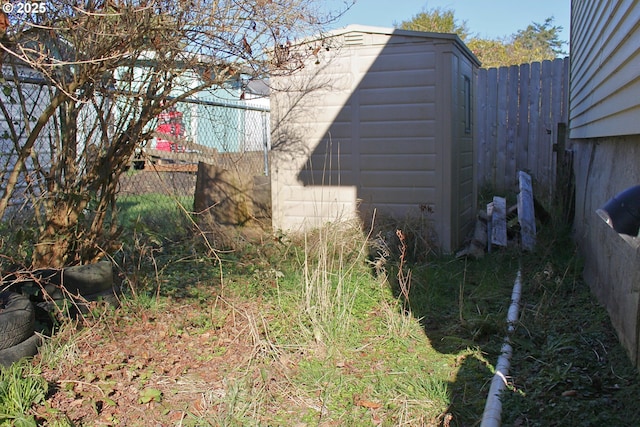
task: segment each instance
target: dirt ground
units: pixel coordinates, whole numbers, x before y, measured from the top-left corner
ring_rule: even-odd
[[[66,416],[74,425],[109,426],[157,426],[180,425],[186,419],[214,419],[221,412],[215,403],[225,396],[229,381],[241,372],[246,376],[247,368],[259,349],[250,330],[251,315],[248,307],[231,304],[224,298],[211,294],[212,309],[208,310],[197,304],[178,300],[173,301],[165,308],[109,317],[88,324],[71,340],[72,346],[63,349],[62,363],[53,368],[44,368],[43,374],[50,384],[50,393],[45,405],[36,409],[41,421],[50,418],[53,413]]]

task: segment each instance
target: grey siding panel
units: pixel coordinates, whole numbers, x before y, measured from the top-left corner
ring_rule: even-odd
[[[407,187],[411,188],[424,186],[428,182],[435,182],[435,172],[426,170],[379,170],[377,171],[361,171],[361,179],[363,187],[379,187],[398,188]]]
[[[432,48],[428,42],[417,44],[408,44],[404,46],[392,46],[384,56],[376,58],[376,62],[368,68],[360,67],[359,72],[371,74],[372,73],[388,72],[393,73],[407,73],[410,69],[414,72],[418,70],[422,71],[431,69],[435,69],[435,64],[436,56],[434,51],[427,51]],[[422,53],[417,49],[422,47]]]
[[[434,80],[435,71],[432,69],[419,70],[411,69],[406,70],[389,71],[383,71],[369,70],[370,74],[362,80],[360,87],[362,89],[386,87],[386,88],[403,87],[409,82],[416,86],[429,86]]]
[[[427,154],[413,153],[415,154],[397,155],[396,157],[398,161],[389,162],[389,155],[361,155],[361,171],[394,171],[417,170],[435,170],[437,160],[436,156]]]
[[[640,106],[636,106],[625,111],[617,111],[616,114],[609,117],[605,117],[591,122],[589,127],[598,129],[598,134],[593,137],[610,135],[614,136],[630,134],[640,134],[640,129],[633,131],[629,126],[633,124],[638,124],[640,116]],[[581,138],[580,128],[576,131],[571,133],[571,138]]]
[[[369,139],[369,143],[361,147],[360,153],[364,155],[369,154],[377,154],[394,155],[398,153],[411,153],[418,149],[424,154],[436,154],[436,143],[435,138],[431,136],[427,136],[423,138],[417,138],[413,136],[406,138],[395,138],[391,141],[385,138],[382,139],[381,143],[375,144],[376,139],[372,138]]]
[[[435,91],[433,87],[429,86],[405,86],[391,90],[386,88],[364,89],[360,94],[360,102],[364,105],[408,104],[421,104],[427,102],[435,102]]]
[[[576,132],[580,132],[580,127],[587,126],[592,127],[597,127],[598,135],[590,135],[590,137],[601,136],[607,136],[605,129],[613,127],[608,122],[620,122],[617,116],[626,116],[629,111],[636,111],[640,108],[639,99],[634,99],[630,97],[628,92],[640,93],[640,76],[625,86],[618,88],[608,93],[608,96],[603,96],[599,102],[589,108],[582,111],[575,111],[572,117],[574,127]],[[640,133],[637,126],[632,123],[626,125],[622,122],[622,128],[614,130],[613,134],[609,133],[608,135],[618,135]],[[577,134],[572,134],[572,138],[583,137]],[[638,58],[638,68],[640,71],[640,55]]]
[[[408,121],[412,120],[421,121],[431,118],[435,120],[435,104],[431,103],[411,104],[404,103],[395,105],[391,104],[386,104],[386,108],[381,108],[382,104],[377,105],[361,106],[360,111],[360,116],[361,122],[374,121],[392,121],[401,120]]]
[[[415,126],[415,122],[400,121],[390,122],[378,122],[362,123],[360,127],[360,137],[365,138],[370,137],[375,138],[386,137],[393,138],[414,137],[416,134],[416,129],[411,126]],[[428,131],[433,131],[435,127],[435,122],[423,122],[419,132],[426,132],[422,135],[429,135]]]
[[[585,138],[634,134],[640,133],[640,120],[628,120],[629,116],[637,113],[640,101],[640,2],[628,0],[624,1],[616,0],[597,2],[586,0],[572,0],[572,48],[570,110],[570,138]]]

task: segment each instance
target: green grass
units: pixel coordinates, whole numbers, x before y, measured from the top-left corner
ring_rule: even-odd
[[[220,254],[224,271],[224,294],[231,298],[249,303],[260,301],[260,317],[251,318],[251,329],[260,347],[255,363],[267,370],[270,358],[297,358],[301,351],[306,355],[281,392],[261,390],[253,381],[235,382],[228,391],[229,400],[220,403],[225,409],[221,415],[224,424],[252,425],[258,413],[261,421],[285,426],[298,421],[340,423],[347,425],[369,425],[379,417],[385,426],[407,422],[418,425],[437,418],[449,405],[449,385],[457,354],[441,354],[433,349],[418,319],[403,312],[385,277],[374,277],[366,258],[367,248],[362,233],[353,227],[330,226],[283,243],[272,242],[261,245],[248,245],[238,250]],[[270,407],[293,392],[303,404],[298,411],[277,410],[264,413],[268,401]],[[197,298],[197,285],[180,287],[180,297]],[[185,271],[176,264],[164,269],[163,278],[171,277]],[[161,295],[177,295],[172,285],[163,285]],[[464,349],[463,354],[473,354],[472,350]],[[220,420],[204,421],[219,424]]]
[[[157,193],[150,193],[139,195],[130,195],[118,198],[119,219],[120,223],[126,226],[143,219],[148,223],[165,224],[169,224],[175,221],[180,221],[180,218],[183,214],[184,210],[178,207],[178,203],[182,205],[189,213],[193,208],[193,196],[173,196]]]
[[[182,227],[158,212],[140,217],[122,251],[127,283],[132,291],[124,297],[123,318],[136,321],[136,312],[160,312],[172,301],[196,302],[203,310],[170,326],[177,335],[189,330],[197,334],[221,328],[230,316],[241,320],[254,345],[250,366],[236,366],[222,394],[203,395],[215,414],[187,416],[183,425],[293,425],[297,424],[370,426],[425,425],[478,426],[500,347],[506,332],[506,317],[517,269],[523,271],[523,296],[521,318],[513,338],[514,355],[509,386],[503,397],[504,425],[629,425],[640,422],[636,401],[639,390],[637,374],[616,339],[604,310],[595,302],[580,277],[582,266],[567,231],[543,227],[535,253],[523,253],[516,248],[497,250],[477,261],[430,254],[402,263],[397,254],[389,257],[385,269],[375,274],[364,234],[355,226],[330,226],[302,235],[266,236],[260,244],[233,237],[236,246],[213,257],[199,236],[184,236],[176,241],[174,233]],[[144,209],[123,204],[125,217],[137,218]],[[211,289],[228,303],[212,302]],[[214,347],[214,357],[223,354],[227,349]],[[247,309],[230,309],[229,301]]]
[[[48,388],[48,384],[40,375],[39,369],[26,363],[16,363],[11,366],[0,369],[0,426],[36,426],[36,422],[34,416],[29,414],[29,411],[34,404],[38,404],[44,401]]]
[[[362,233],[355,229],[330,226],[278,247],[271,253],[263,246],[260,253],[251,252],[246,265],[233,254],[237,271],[227,271],[227,290],[251,300],[258,296],[268,301],[272,308],[265,316],[269,318],[267,335],[276,349],[300,349],[312,355],[298,366],[300,372],[290,379],[301,398],[317,409],[297,415],[307,422],[324,422],[345,425],[368,425],[379,422],[383,425],[420,425],[435,422],[452,409],[452,402],[459,399],[469,417],[460,421],[477,420],[484,404],[482,389],[490,377],[490,369],[482,345],[490,340],[484,335],[480,338],[465,329],[480,317],[487,323],[496,322],[495,331],[499,332],[503,319],[490,310],[495,307],[499,314],[508,300],[503,291],[516,275],[502,259],[490,266],[491,274],[479,264],[468,267],[463,259],[435,258],[415,268],[408,312],[398,297],[391,270],[388,275],[375,276],[366,258],[367,250]],[[458,291],[465,278],[464,268],[469,269],[466,287],[463,291],[465,325],[460,325]],[[473,386],[464,385],[467,397],[457,395],[459,386],[469,378],[475,381]],[[285,420],[277,417],[272,420],[274,424],[295,422],[296,418]],[[254,279],[248,282],[241,279],[248,275]],[[500,273],[494,271],[496,266],[501,266]],[[477,311],[482,304],[482,314]]]
[[[504,424],[528,426],[567,425],[578,426],[623,425],[640,425],[640,408],[637,404],[637,397],[640,393],[640,384],[637,371],[631,364],[615,333],[605,310],[599,305],[582,279],[582,263],[566,233],[554,236],[545,236],[553,244],[539,247],[537,253],[527,259],[523,271],[525,282],[525,300],[520,323],[513,337],[515,350],[510,385],[503,397]]]

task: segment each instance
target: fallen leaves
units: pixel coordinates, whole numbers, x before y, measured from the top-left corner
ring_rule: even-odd
[[[355,396],[354,401],[355,406],[358,406],[370,409],[380,409],[382,406],[382,404],[377,402],[372,401],[360,398],[361,397],[356,397]]]
[[[253,347],[243,327],[234,324],[234,316],[222,315],[212,324],[203,321],[202,310],[197,304],[187,305],[173,304],[158,310],[141,310],[133,315],[124,310],[113,322],[92,324],[75,337],[73,354],[57,369],[46,370],[42,373],[51,384],[58,384],[58,388],[47,400],[47,407],[35,408],[38,413],[53,411],[64,415],[78,425],[108,425],[114,418],[122,425],[135,425],[139,420],[136,414],[147,413],[151,404],[155,409],[153,419],[145,420],[160,425],[172,425],[185,416],[184,409],[192,407],[193,402],[213,393],[217,396],[221,393],[222,382],[236,367],[245,365]],[[199,402],[198,413],[213,411],[217,408],[208,401]]]

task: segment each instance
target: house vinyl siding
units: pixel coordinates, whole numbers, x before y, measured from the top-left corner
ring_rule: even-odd
[[[620,1],[614,0],[602,1],[572,0],[571,59],[570,124],[570,138],[589,138],[640,134],[640,99],[637,95],[640,91],[640,1]]]
[[[640,161],[640,1],[618,0],[597,1],[573,0],[571,29],[570,134],[572,150],[573,171],[575,176],[575,204],[574,235],[584,262],[583,278],[599,301],[607,310],[618,337],[636,367],[640,367],[640,269],[638,248],[624,239],[603,221],[595,212],[618,193],[640,183],[640,170],[637,166]]]

